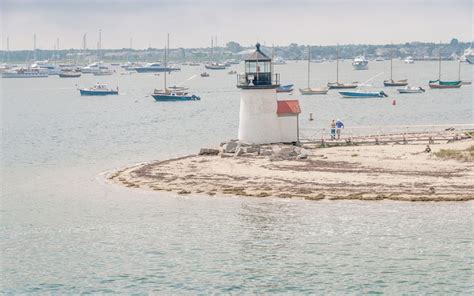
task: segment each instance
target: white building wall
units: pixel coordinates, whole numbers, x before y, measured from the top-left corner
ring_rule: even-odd
[[[241,89],[240,116],[238,139],[245,143],[249,143],[260,144],[281,142],[280,125],[276,111],[277,111],[276,89]]]
[[[280,116],[278,117],[279,121],[279,127],[281,134],[281,142],[297,142],[297,127],[298,129],[297,122],[297,118],[296,114],[294,115],[286,115]]]

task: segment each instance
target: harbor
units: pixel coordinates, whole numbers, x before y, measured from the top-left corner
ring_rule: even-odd
[[[213,1],[56,1],[7,1],[1,6],[4,26],[0,55],[0,144],[0,181],[2,256],[0,272],[0,295],[348,295],[473,295],[472,274],[474,182],[473,59],[470,6],[466,1],[401,3],[304,1],[300,3]],[[370,7],[371,17],[361,19]]]

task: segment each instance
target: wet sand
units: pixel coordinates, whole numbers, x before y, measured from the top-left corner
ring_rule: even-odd
[[[309,155],[306,159],[278,159],[274,157],[248,153],[235,157],[230,154],[218,155],[191,155],[179,158],[140,164],[112,172],[107,176],[110,181],[132,188],[140,188],[148,190],[175,192],[179,194],[205,194],[213,196],[232,195],[240,196],[273,197],[315,200],[327,199],[331,200],[348,199],[371,200],[436,201],[465,201],[474,199],[474,164],[471,159],[462,161],[451,159],[443,159],[433,154],[441,149],[464,150],[474,145],[474,141],[470,139],[450,143],[431,145],[431,153],[424,152],[425,145],[414,144],[398,145],[348,146],[325,148],[306,148]],[[271,145],[263,148],[278,150],[283,146]]]

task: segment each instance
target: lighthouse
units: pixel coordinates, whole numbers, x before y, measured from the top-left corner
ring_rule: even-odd
[[[300,111],[298,100],[277,100],[277,94],[276,89],[279,85],[280,79],[279,74],[273,73],[272,59],[263,53],[260,48],[260,44],[256,43],[256,49],[245,61],[245,72],[237,76],[237,87],[241,89],[240,112],[238,138],[242,143],[257,144],[266,144],[282,142],[298,142],[298,115]]]

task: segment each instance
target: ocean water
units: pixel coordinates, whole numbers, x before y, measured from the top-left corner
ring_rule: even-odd
[[[151,74],[117,75],[106,77],[84,75],[78,79],[43,78],[39,79],[1,79],[1,155],[0,292],[10,294],[49,293],[124,293],[202,294],[219,293],[360,294],[364,293],[411,294],[473,294],[473,203],[424,203],[341,201],[313,202],[263,198],[188,196],[128,189],[106,183],[103,172],[139,162],[168,158],[197,152],[200,147],[212,145],[237,136],[239,99],[235,76],[223,71],[212,71],[209,78],[200,78],[201,67],[183,67],[182,71],[172,74],[169,80],[173,85],[183,82],[203,98],[200,102],[158,103],[148,96],[155,87],[162,88],[162,77]],[[426,82],[437,77],[437,62],[418,62],[410,66],[395,60],[394,79],[408,78],[411,85],[422,86],[427,90],[425,94],[402,96],[389,89],[387,99],[345,100],[332,90],[328,96],[301,97],[297,94],[282,94],[280,98],[299,98],[302,107],[301,124],[303,137],[317,137],[333,118],[341,118],[348,127],[368,126],[376,129],[387,126],[473,123],[473,98],[471,85],[455,90],[429,90]],[[340,82],[366,81],[382,72],[367,89],[382,90],[382,80],[389,77],[389,62],[371,62],[369,71],[353,71],[349,61],[341,62]],[[282,83],[294,83],[297,88],[306,86],[306,62],[291,63],[274,67],[282,75]],[[76,88],[89,86],[98,81],[120,87],[122,95],[105,97],[80,97]],[[312,64],[312,86],[317,87],[335,79],[335,63]],[[443,62],[443,79],[457,79],[457,62]],[[472,66],[464,65],[463,79],[472,80]],[[314,114],[315,121],[307,121],[310,112]],[[242,65],[232,66],[241,71]]]

